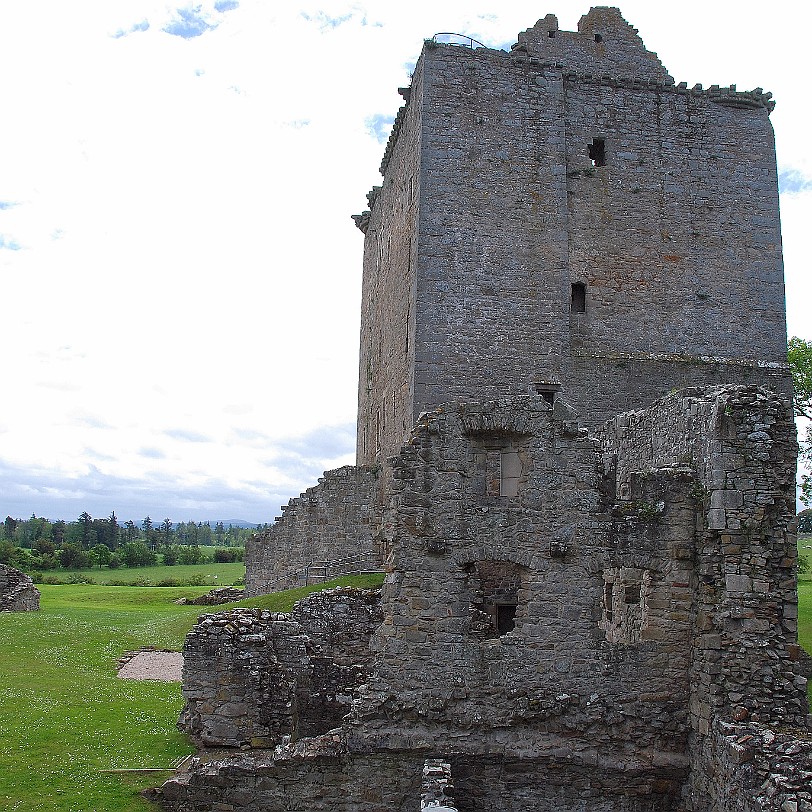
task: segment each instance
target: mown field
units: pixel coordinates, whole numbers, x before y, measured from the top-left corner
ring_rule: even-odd
[[[245,578],[245,566],[243,562],[232,563],[179,564],[171,566],[161,565],[139,567],[111,569],[107,567],[77,570],[44,570],[38,574],[46,585],[51,578],[67,584],[72,580],[86,579],[101,585],[108,585],[112,583],[156,586],[164,581],[171,580],[183,584],[193,584],[197,586],[229,586]]]
[[[138,796],[137,791],[165,780],[172,765],[193,750],[174,726],[183,703],[179,683],[121,681],[116,675],[116,661],[124,652],[148,645],[180,651],[186,633],[207,607],[179,606],[173,602],[181,597],[194,597],[207,591],[207,587],[156,588],[79,585],[39,585],[42,595],[40,612],[0,614],[0,808],[6,812],[141,812],[153,808]],[[287,612],[296,600],[318,587],[309,587],[240,602],[240,606],[260,606]],[[168,768],[166,773],[129,774],[103,773],[103,769]],[[381,580],[375,577],[340,579],[340,583],[370,585]]]

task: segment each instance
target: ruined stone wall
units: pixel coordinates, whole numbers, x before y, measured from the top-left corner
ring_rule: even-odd
[[[728,723],[716,721],[711,735],[710,778],[710,793],[714,800],[713,812],[763,812],[770,810],[785,812],[812,812],[812,733],[800,734],[796,731],[776,730],[758,723]]]
[[[422,419],[409,445],[393,462],[394,501],[386,519],[390,573],[384,586],[384,621],[373,638],[376,668],[354,709],[358,737],[374,746],[419,750],[421,741],[451,757],[504,751],[519,761],[536,762],[566,751],[569,765],[606,770],[608,783],[621,764],[648,776],[640,781],[684,781],[687,764],[691,595],[682,586],[690,577],[692,562],[675,539],[692,541],[695,521],[689,477],[664,471],[653,486],[664,503],[657,516],[614,508],[600,445],[579,428],[561,402],[553,410],[541,396],[443,409]],[[490,492],[489,463],[499,454],[504,487],[514,453],[520,466],[515,497]],[[489,594],[511,610],[507,625],[483,628]],[[519,796],[505,808],[522,808]],[[500,582],[493,574],[500,566],[505,574]],[[615,776],[618,793],[623,782]]]
[[[369,638],[381,619],[378,591],[343,588],[317,593],[297,603],[290,614],[257,609],[237,609],[201,617],[184,642],[183,692],[186,702],[178,727],[190,735],[199,747],[273,747],[287,737],[315,736],[336,727],[348,711],[354,688],[364,681],[370,665]]]
[[[0,611],[27,611],[39,609],[40,593],[29,576],[14,568],[0,563]]]
[[[373,545],[373,518],[378,489],[378,471],[372,467],[345,466],[325,473],[317,485],[290,501],[272,527],[253,537],[246,546],[246,595],[253,596],[304,584],[309,577],[321,579],[355,571],[376,568],[378,557]]]
[[[196,675],[226,674],[199,690],[198,704],[226,695],[229,714],[246,696],[259,697],[245,715],[253,725],[265,706],[275,716],[254,747],[285,743],[285,736],[309,736],[296,751],[303,783],[295,792],[295,810],[309,791],[322,803],[315,776],[355,798],[362,791],[354,781],[376,782],[369,764],[398,765],[394,786],[409,788],[427,758],[450,763],[459,812],[542,810],[621,812],[733,812],[735,795],[721,776],[753,780],[780,756],[788,779],[779,781],[764,809],[777,810],[789,799],[787,780],[802,786],[804,770],[792,764],[791,754],[806,752],[806,683],[798,666],[791,522],[793,435],[787,401],[763,388],[731,387],[676,394],[643,411],[620,416],[595,436],[583,429],[561,398],[553,406],[540,396],[443,407],[423,416],[402,453],[391,461],[392,496],[381,526],[387,569],[380,616],[369,615],[364,636],[356,636],[358,607],[331,614],[314,596],[291,616],[270,619],[280,632],[238,631],[244,638],[230,650],[220,640],[229,618],[214,632],[198,626]],[[243,762],[215,753],[171,785],[178,799],[187,786],[192,810],[281,810],[292,761],[253,754]],[[344,696],[356,692],[340,730],[326,735],[307,708],[316,708],[334,726],[341,716],[320,700],[319,674],[346,674],[369,640],[374,660],[363,676],[345,683]],[[732,721],[780,726],[782,751],[752,747],[746,776],[722,728]],[[239,674],[271,675],[267,697],[258,691]],[[314,650],[333,647],[320,672]],[[242,732],[217,744],[252,741]],[[213,653],[223,653],[223,665],[205,665]],[[340,661],[335,642],[350,634]],[[198,713],[223,720],[215,705]],[[368,808],[384,812],[383,799],[376,797]],[[210,785],[218,802],[201,800]]]
[[[673,80],[655,54],[646,49],[635,28],[625,21],[616,7],[594,7],[579,20],[577,32],[561,31],[555,14],[549,14],[529,29],[518,34],[518,40],[512,50],[526,53],[530,56],[541,60],[578,68],[581,72],[597,75],[634,76],[643,81],[653,81],[659,84],[673,84]]]
[[[617,455],[617,490],[634,499],[651,469],[658,466],[691,467],[698,473],[693,493],[702,516],[695,549],[696,575],[692,581],[694,624],[691,682],[692,773],[688,791],[692,809],[706,809],[716,801],[721,809],[735,808],[719,800],[725,781],[718,780],[735,754],[718,735],[718,720],[744,720],[782,725],[800,743],[808,724],[806,679],[797,641],[797,549],[793,526],[795,495],[795,435],[788,400],[754,387],[678,393],[642,412],[619,416],[607,426],[606,439]],[[724,799],[738,797],[732,784],[725,790]],[[739,787],[743,779],[731,779]]]
[[[238,753],[221,751],[206,753],[188,763],[176,779],[165,783],[157,797],[166,812],[360,812],[416,812],[420,802],[422,760],[416,765],[404,760],[399,754],[348,754],[339,734],[282,746],[276,749]]]

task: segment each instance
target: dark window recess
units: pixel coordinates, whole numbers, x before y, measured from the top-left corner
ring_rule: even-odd
[[[613,617],[613,583],[604,583],[604,604],[606,617],[607,621],[612,621]]]
[[[624,600],[627,605],[635,605],[641,602],[641,583],[634,583],[632,584],[626,584],[625,589]]]
[[[555,402],[556,395],[560,388],[560,385],[555,383],[536,383],[535,387],[537,392],[547,403],[552,404]]]
[[[554,30],[549,30],[548,33],[548,37],[551,38],[555,38],[556,36],[556,31]]]
[[[601,167],[606,165],[605,142],[604,138],[594,138],[592,144],[588,145],[588,153],[593,166]]]
[[[595,35],[594,33],[594,39],[596,43],[600,43],[604,40],[601,34],[596,33]]]
[[[571,286],[571,312],[576,313],[586,313],[586,285],[583,283],[573,283]]]
[[[501,604],[496,606],[496,613],[497,631],[500,636],[511,632],[515,627],[515,618],[517,607],[516,605]]]

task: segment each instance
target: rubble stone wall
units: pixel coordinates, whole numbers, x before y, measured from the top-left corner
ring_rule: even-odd
[[[238,609],[202,617],[186,638],[184,649],[183,690],[186,703],[178,726],[201,747],[273,747],[285,737],[315,736],[337,726],[349,710],[354,688],[366,679],[371,659],[368,640],[381,618],[378,591],[346,588],[317,593],[299,602],[290,614],[257,609]]]
[[[9,611],[13,612],[39,610],[40,595],[31,578],[22,572],[8,565],[0,564],[0,611]]]
[[[318,484],[290,501],[272,527],[254,536],[246,545],[246,595],[253,596],[306,584],[311,565],[316,565],[314,572],[332,577],[354,571],[377,568],[378,555],[373,544],[373,519],[378,490],[378,468],[346,466],[325,473]]]

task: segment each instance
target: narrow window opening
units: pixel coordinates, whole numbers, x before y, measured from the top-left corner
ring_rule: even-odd
[[[556,36],[556,31],[554,30],[549,30],[548,33],[548,37],[551,38],[555,38]]]
[[[573,283],[571,286],[571,312],[576,313],[586,313],[586,285],[583,283]]]
[[[598,167],[606,166],[605,141],[603,138],[594,138],[592,144],[588,145],[588,153],[593,166]]]
[[[613,618],[613,589],[614,585],[613,582],[608,582],[604,584],[604,606],[606,621],[611,622]]]
[[[519,493],[519,484],[521,476],[521,462],[518,451],[514,449],[505,449],[501,451],[500,460],[500,488],[499,495],[503,497],[517,497]]]
[[[601,34],[596,33],[595,35],[594,33],[594,39],[596,43],[600,43],[604,40]]]
[[[497,631],[500,636],[508,633],[514,630],[515,626],[515,618],[517,609],[517,605],[503,604],[496,605],[496,615]]]

